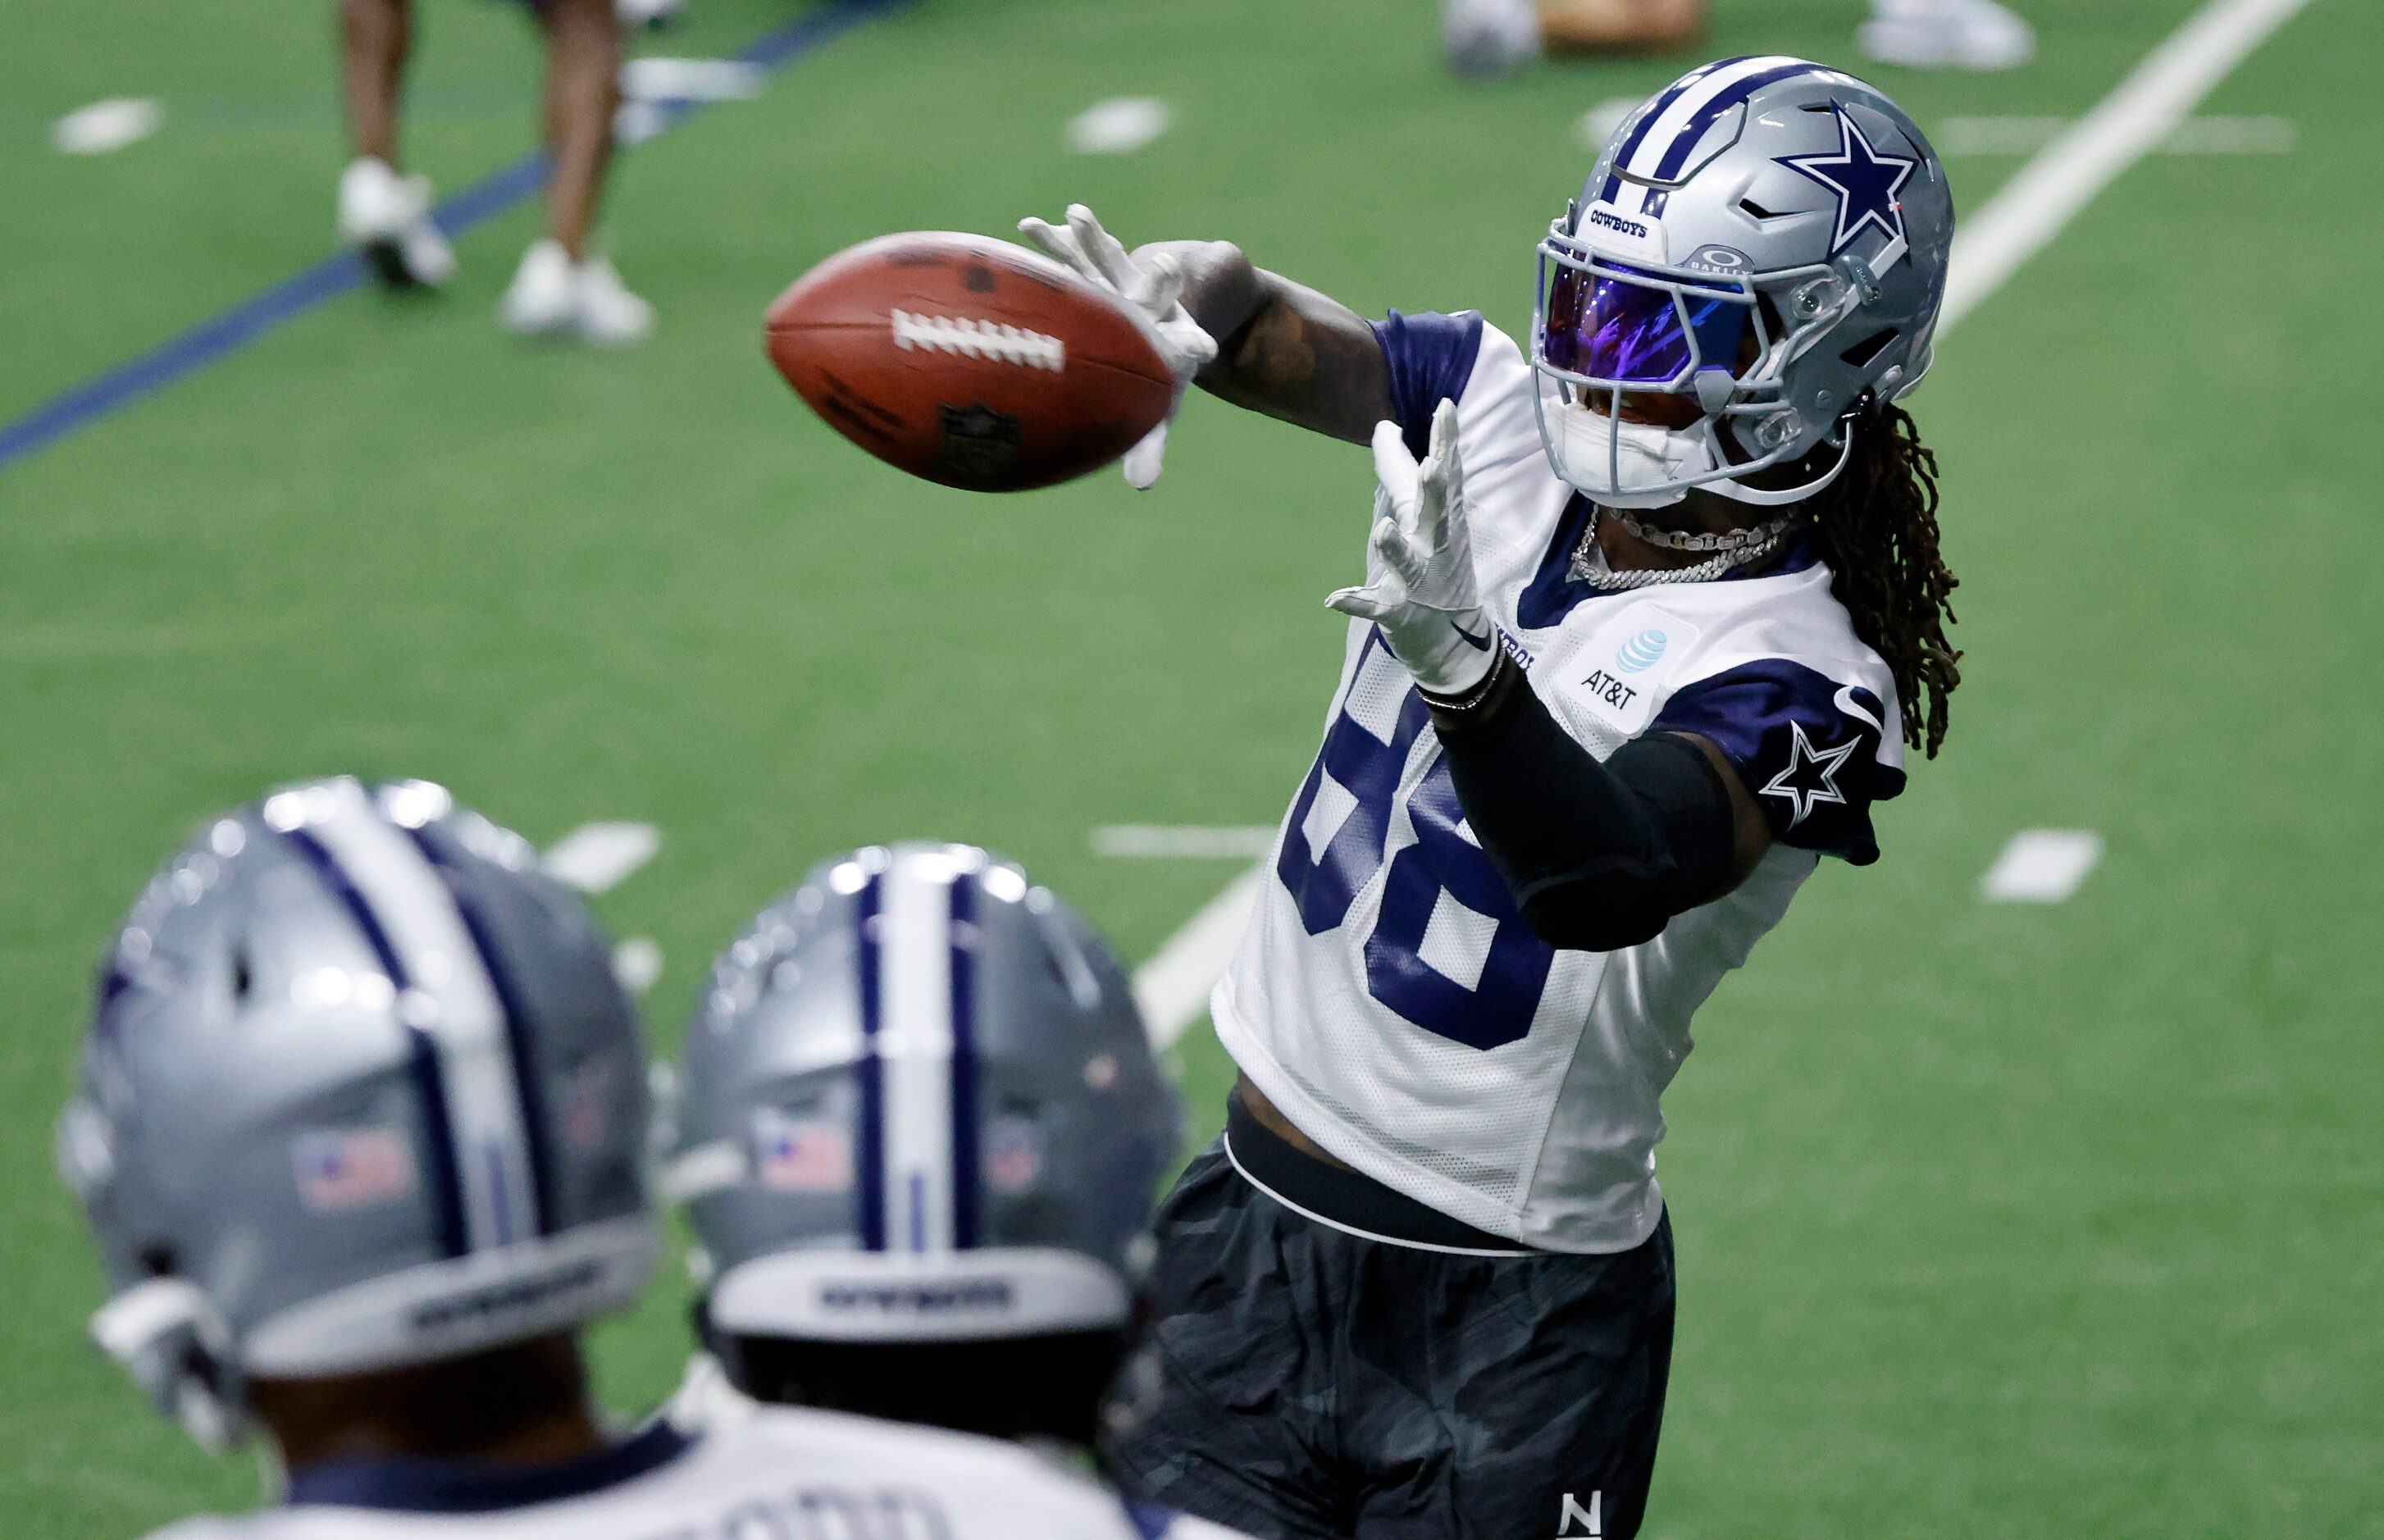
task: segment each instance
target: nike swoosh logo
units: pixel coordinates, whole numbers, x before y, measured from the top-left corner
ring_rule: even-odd
[[[1875,731],[1884,736],[1885,726],[1856,699],[1851,687],[1841,685],[1834,695],[1833,702],[1842,713],[1869,724]]]
[[[1491,644],[1490,635],[1486,633],[1478,637],[1469,632],[1452,621],[1452,627],[1466,643],[1476,650],[1488,651]]]

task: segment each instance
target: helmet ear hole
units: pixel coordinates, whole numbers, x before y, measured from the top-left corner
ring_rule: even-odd
[[[252,992],[254,982],[250,959],[246,947],[235,948],[231,959],[230,983],[232,998],[236,1003],[245,1005]]]
[[[1860,342],[1842,353],[1841,357],[1849,366],[1858,370],[1865,367],[1901,336],[1900,329],[1890,328]]]

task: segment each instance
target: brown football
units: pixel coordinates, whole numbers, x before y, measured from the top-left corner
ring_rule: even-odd
[[[774,364],[808,404],[844,436],[886,462],[932,481],[973,491],[1007,491],[1047,486],[1083,475],[1118,458],[1165,416],[1173,396],[1173,378],[1153,346],[1114,299],[1042,255],[1000,240],[960,232],[913,232],[881,237],[829,257],[785,291],[766,313],[766,348]]]

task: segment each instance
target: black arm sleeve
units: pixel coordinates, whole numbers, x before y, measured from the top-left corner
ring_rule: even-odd
[[[1479,702],[1461,710],[1426,696],[1467,823],[1500,873],[1527,924],[1548,945],[1566,950],[1609,950],[1652,939],[1672,916],[1714,896],[1733,868],[1735,822],[1727,787],[1705,752],[1686,739],[1660,733],[1629,742],[1602,764],[1560,727],[1515,664],[1502,657]]]

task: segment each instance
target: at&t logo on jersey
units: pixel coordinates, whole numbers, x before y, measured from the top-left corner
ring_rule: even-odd
[[[1636,698],[1638,691],[1603,669],[1594,669],[1583,679],[1581,688],[1590,698],[1618,710],[1627,709]]]
[[[1616,663],[1620,671],[1627,674],[1643,673],[1660,660],[1666,649],[1668,635],[1660,629],[1649,628],[1637,633],[1625,641],[1617,652]]]
[[[1558,689],[1613,729],[1635,737],[1660,706],[1668,679],[1699,638],[1699,628],[1663,608],[1642,601],[1601,625],[1562,667]]]

